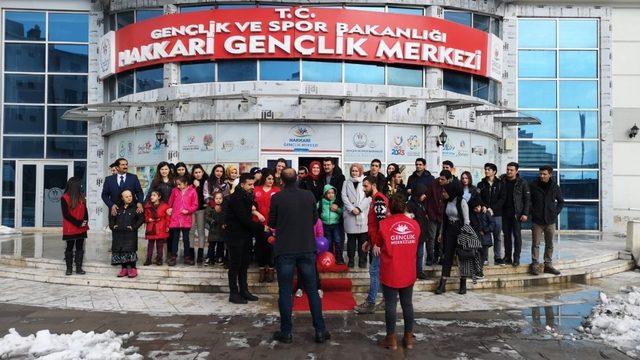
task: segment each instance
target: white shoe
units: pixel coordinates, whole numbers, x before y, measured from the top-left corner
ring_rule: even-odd
[[[301,298],[303,294],[303,293],[302,289],[298,289],[295,294],[295,297]]]
[[[323,296],[323,292],[320,288],[318,291],[319,298],[320,297],[322,300]]]

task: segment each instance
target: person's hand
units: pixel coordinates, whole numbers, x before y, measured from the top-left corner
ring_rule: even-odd
[[[438,244],[439,243],[442,243],[442,237],[440,234],[437,239]]]
[[[484,231],[480,231],[480,235],[483,236],[485,235]]]
[[[132,230],[134,229],[130,226],[127,226],[127,229]]]
[[[166,210],[167,215],[171,216],[173,211],[170,207],[169,209]]]
[[[185,215],[189,214],[189,211],[185,209],[183,209],[182,208],[181,213]]]
[[[358,215],[360,214],[360,210],[358,208],[354,208],[351,212],[352,212],[352,214],[357,216]]]
[[[487,212],[491,215],[489,216],[494,216],[494,212],[493,209],[489,208],[487,208]]]
[[[264,232],[270,232],[270,228],[266,225],[264,225]]]
[[[137,203],[137,207],[136,212],[139,214],[143,213],[144,211],[143,205],[141,203]]]
[[[335,212],[339,209],[338,205],[336,204],[332,204],[330,208],[330,211]]]
[[[528,219],[529,218],[525,215],[523,215],[520,217],[520,221],[522,222],[526,222]]]
[[[88,221],[84,220],[81,225],[81,227],[83,227],[87,226],[87,222]]]
[[[118,208],[118,206],[114,204],[111,208],[111,214],[112,216],[116,216]]]
[[[113,228],[116,229],[118,228],[118,225],[114,225]]]
[[[228,225],[224,224],[221,226],[223,230],[227,228],[227,226]]]
[[[377,246],[373,246],[373,255],[376,256],[380,256],[381,252],[381,248]]]
[[[256,213],[256,215],[260,223],[265,223],[266,220],[264,216],[260,213]]]
[[[489,210],[486,206],[482,206],[481,208],[483,213],[485,213]]]
[[[362,251],[364,252],[368,252],[370,249],[371,248],[370,243],[371,242],[367,241],[363,243],[362,247]]]

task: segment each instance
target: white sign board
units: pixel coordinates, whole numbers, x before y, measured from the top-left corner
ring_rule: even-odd
[[[377,158],[384,162],[385,148],[385,125],[344,125],[344,156],[346,162],[359,162],[368,163],[373,159]]]
[[[471,164],[470,149],[471,151],[470,142],[470,133],[458,131],[447,131],[448,138],[442,149],[442,160],[448,160],[452,161],[457,169],[469,169]]]
[[[471,166],[474,167],[483,168],[485,163],[495,163],[497,150],[497,145],[496,140],[490,137],[476,134],[471,134]]]
[[[303,153],[307,152],[328,153],[336,153],[341,152],[341,125],[312,124],[266,124],[262,126],[261,145],[262,151],[290,153]]]
[[[108,153],[107,157],[109,164],[110,164],[119,158],[125,158],[131,161],[133,160],[134,148],[134,131],[129,131],[127,132],[119,133],[109,136],[108,145]]]
[[[101,80],[109,76],[114,74],[116,69],[116,42],[115,31],[110,31],[101,37],[98,43],[98,75]]]
[[[489,44],[488,49],[490,52],[488,55],[488,63],[487,76],[497,81],[502,82],[502,78],[504,55],[504,42],[498,37],[493,34],[489,34]]]
[[[218,162],[255,162],[259,158],[258,149],[259,130],[257,124],[219,124],[217,135],[217,158]]]
[[[387,162],[404,163],[413,163],[415,159],[424,156],[424,135],[422,126],[395,126],[389,125],[387,129]]]
[[[202,125],[181,126],[179,129],[179,160],[189,164],[204,163],[213,163],[215,159],[215,151],[216,147],[215,138],[215,132],[216,128],[215,124],[208,124]]]
[[[143,165],[155,165],[160,162],[166,160],[166,146],[158,142],[156,138],[156,128],[146,128],[146,129],[135,130],[134,151],[134,157],[133,162],[136,166]]]

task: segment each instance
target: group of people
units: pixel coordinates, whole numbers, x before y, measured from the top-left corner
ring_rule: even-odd
[[[498,178],[496,165],[488,162],[484,167],[485,177],[474,187],[471,174],[465,170],[458,178],[453,162],[444,161],[437,179],[426,168],[426,159],[416,158],[415,169],[404,185],[401,166],[389,163],[383,175],[381,160],[374,159],[365,173],[362,164],[351,164],[346,177],[331,157],[312,162],[308,168],[290,169],[284,159],[278,159],[275,168],[255,168],[241,175],[235,166],[215,165],[210,176],[200,164],[193,165],[190,172],[185,164],[160,163],[145,197],[137,176],[128,172],[128,161],[122,158],[113,163],[114,174],[105,179],[101,198],[109,209],[109,226],[112,231],[111,264],[121,266],[119,277],[137,277],[138,229],[145,223],[145,237],[148,241],[145,265],[163,265],[165,242],[167,246],[166,262],[170,266],[176,266],[180,237],[183,242],[183,263],[227,266],[231,303],[243,304],[259,299],[248,291],[247,270],[252,261],[258,262],[261,283],[278,281],[281,330],[273,335],[277,341],[291,342],[291,312],[293,293],[301,297],[303,288],[308,296],[318,343],[330,338],[322,319],[320,282],[316,265],[316,237],[320,232],[326,237],[338,264],[369,269],[370,289],[366,300],[355,308],[356,313],[371,313],[381,306],[386,310],[387,336],[381,342],[382,347],[395,348],[395,309],[399,297],[403,311],[405,331],[403,346],[413,347],[413,313],[411,300],[414,281],[428,278],[422,266],[443,265],[436,294],[444,293],[456,257],[460,268],[459,294],[466,294],[466,280],[483,278],[483,265],[489,264],[489,248],[494,247],[494,264],[519,266],[521,250],[521,225],[531,217],[533,238],[531,274],[539,274],[539,246],[543,236],[545,243],[543,272],[560,274],[551,264],[556,219],[563,206],[561,191],[552,177],[553,169],[545,166],[539,169],[539,178],[529,184],[520,176],[518,163],[508,163],[505,174]],[[62,200],[63,239],[68,241],[65,256],[69,276],[75,259],[76,273],[82,274],[82,249],[87,230],[88,214],[79,179],[70,178]],[[376,304],[377,292],[382,286],[383,302]],[[298,292],[292,289],[296,270],[298,279]]]

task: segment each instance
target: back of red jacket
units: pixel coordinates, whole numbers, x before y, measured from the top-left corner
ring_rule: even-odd
[[[416,280],[416,266],[417,250],[420,234],[420,228],[418,222],[404,214],[394,214],[381,221],[380,226],[381,249],[380,264],[380,279],[381,283],[389,287],[396,288],[404,288],[413,285]]]

